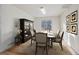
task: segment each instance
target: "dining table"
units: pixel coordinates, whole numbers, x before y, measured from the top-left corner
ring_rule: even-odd
[[[51,33],[47,33],[47,38],[49,42],[49,46],[52,47],[53,46],[53,42],[56,38],[56,35],[52,34],[54,33],[49,34]]]

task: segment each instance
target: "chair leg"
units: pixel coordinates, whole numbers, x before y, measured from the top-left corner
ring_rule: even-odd
[[[51,46],[53,49],[53,41],[51,39]]]
[[[35,56],[37,53],[37,47],[36,45]]]
[[[53,47],[53,41],[52,43],[52,49]]]
[[[48,49],[46,45],[46,53],[48,56]]]
[[[45,48],[44,46],[44,51],[42,48],[42,54],[44,54]]]
[[[51,41],[51,49],[52,47],[52,39]]]
[[[62,43],[63,42],[59,43],[62,50],[63,50]]]
[[[32,38],[31,40],[31,47],[32,45]]]

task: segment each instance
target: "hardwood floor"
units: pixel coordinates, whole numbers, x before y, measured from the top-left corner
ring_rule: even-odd
[[[7,50],[1,53],[0,54],[1,55],[35,55],[35,45],[34,41],[32,47],[30,41],[29,39],[29,41],[24,43],[25,44],[17,45],[15,46],[10,49]],[[64,44],[63,45],[63,52],[60,47],[57,43],[54,43],[53,46],[53,48],[49,48],[48,51],[48,55],[71,55],[71,54]],[[38,53],[36,54],[41,55],[45,55],[45,53],[43,49],[42,48],[38,48]]]

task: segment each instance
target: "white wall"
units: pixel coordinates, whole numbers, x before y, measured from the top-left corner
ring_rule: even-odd
[[[0,42],[0,52],[3,51],[8,48],[12,46],[11,43],[15,42],[14,41],[15,32],[16,30],[14,26],[15,23],[14,22],[20,18],[25,18],[31,20],[33,20],[32,17],[25,12],[24,12],[21,10],[11,5],[9,5],[3,4],[5,5],[0,5],[0,17],[1,15],[0,19],[1,17],[0,21],[1,21],[0,25],[1,27],[0,26],[1,30],[0,34],[1,32],[0,39],[1,37]]]
[[[1,39],[1,13],[0,15],[0,39]],[[1,12],[1,5],[0,7],[0,14]],[[0,44],[1,44],[1,40],[0,40]]]
[[[50,17],[36,17],[34,21],[34,28],[35,28],[37,32],[42,31],[41,24],[42,21],[45,20],[51,20],[52,22],[52,31],[54,32],[58,32],[56,31],[60,30],[60,18],[57,16],[52,16]]]
[[[64,39],[67,43],[73,50],[79,54],[79,12],[78,13],[78,35],[76,35],[69,33],[66,32],[66,16],[76,10],[78,10],[79,11],[79,5],[71,5],[67,10],[66,8],[61,16],[61,30],[65,32]]]

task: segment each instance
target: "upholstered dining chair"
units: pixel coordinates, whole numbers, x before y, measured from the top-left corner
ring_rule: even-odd
[[[41,33],[36,33],[36,47],[35,54],[37,54],[37,48],[40,47],[44,48],[46,52],[46,54],[48,54],[47,43],[47,35],[48,34],[44,33],[39,32]]]
[[[62,43],[64,32],[60,32],[62,33],[59,33],[58,37],[55,37],[57,38],[52,41],[58,43],[59,43],[60,46],[63,51]]]

